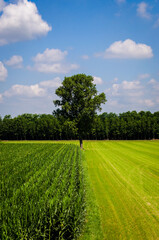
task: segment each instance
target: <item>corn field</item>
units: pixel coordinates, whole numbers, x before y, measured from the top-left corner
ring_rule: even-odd
[[[78,146],[70,144],[34,144],[18,144],[13,143],[9,144],[0,144],[0,157],[1,171],[0,184],[1,190],[0,233],[2,240],[23,239],[35,240],[46,239],[75,239],[80,232],[80,229],[84,219],[85,209],[84,187],[81,152]]]

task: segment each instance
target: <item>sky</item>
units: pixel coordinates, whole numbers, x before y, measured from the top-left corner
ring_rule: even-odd
[[[154,112],[159,111],[159,0],[140,1],[120,0],[33,0],[12,0],[8,1],[0,0],[0,116],[10,115],[14,117],[24,113],[51,114],[55,108],[53,102],[57,98],[55,91],[66,77],[82,73],[93,76],[94,82],[99,93],[104,92],[107,100],[106,104],[102,105],[102,112],[108,112],[120,113],[130,111],[149,111]]]

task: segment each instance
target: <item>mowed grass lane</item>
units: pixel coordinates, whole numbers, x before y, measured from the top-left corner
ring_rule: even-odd
[[[84,145],[90,178],[92,182],[93,189],[97,202],[99,206],[102,228],[104,239],[118,240],[119,239],[131,239],[136,240],[140,239],[144,240],[159,239],[159,141],[85,141]]]

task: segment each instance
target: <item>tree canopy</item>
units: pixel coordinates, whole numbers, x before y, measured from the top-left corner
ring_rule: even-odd
[[[97,140],[108,139],[112,140],[149,139],[159,139],[159,112],[152,113],[148,111],[144,112],[142,111],[138,113],[135,111],[122,113],[118,115],[114,113],[106,113],[106,112],[96,116],[92,127],[90,131],[84,133],[83,139]],[[46,114],[39,115],[35,114],[23,114],[13,118],[8,115],[2,118],[0,116],[0,139],[5,140],[59,140],[63,139],[66,140],[79,139],[74,122],[68,121],[64,119],[59,119],[54,116],[50,114],[46,115]]]
[[[54,115],[60,117],[58,118],[62,117],[68,122],[72,122],[78,133],[80,139],[81,141],[86,132],[88,132],[91,128],[95,119],[95,117],[97,113],[97,111],[101,111],[101,104],[104,104],[106,101],[106,97],[104,93],[102,93],[98,94],[94,81],[92,76],[87,76],[84,74],[78,74],[71,77],[65,77],[64,81],[62,82],[62,86],[61,86],[56,90],[56,94],[60,99],[54,101],[55,106],[61,107],[54,111]]]

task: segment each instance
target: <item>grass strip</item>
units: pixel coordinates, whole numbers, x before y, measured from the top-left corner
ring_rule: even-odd
[[[84,175],[85,189],[85,198],[86,206],[85,221],[82,234],[81,235],[79,238],[79,240],[99,240],[103,239],[103,235],[101,225],[101,220],[100,216],[99,207],[93,190],[93,186],[92,183],[88,169],[88,163],[84,152],[82,152]]]

